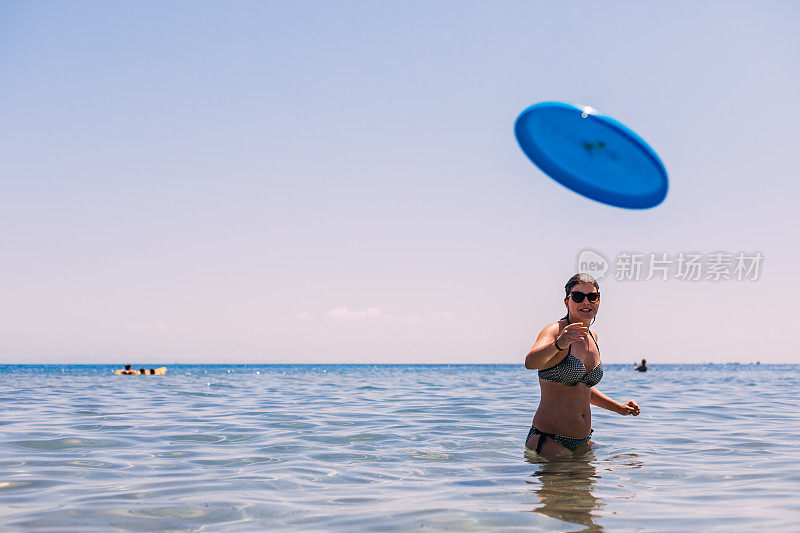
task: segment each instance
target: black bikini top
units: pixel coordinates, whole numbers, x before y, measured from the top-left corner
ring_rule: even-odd
[[[545,381],[561,383],[570,386],[575,386],[579,383],[584,383],[590,388],[600,382],[603,376],[602,362],[590,371],[587,372],[583,363],[577,358],[571,354],[571,346],[570,344],[567,356],[555,365],[546,369],[539,370],[538,374],[539,378]],[[599,345],[590,330],[589,332],[597,347],[599,354]]]

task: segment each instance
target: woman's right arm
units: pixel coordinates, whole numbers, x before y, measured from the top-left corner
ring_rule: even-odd
[[[547,368],[553,365],[553,360],[570,345],[574,342],[579,341],[585,341],[588,335],[588,328],[579,322],[568,324],[559,332],[559,323],[557,322],[548,326],[541,331],[534,345],[526,356],[525,363],[525,368],[530,369],[538,369]]]
[[[556,347],[555,341],[559,333],[559,325],[557,322],[547,326],[542,330],[533,346],[525,358],[525,369],[538,369],[547,368],[548,362],[562,350],[567,346],[562,346]]]

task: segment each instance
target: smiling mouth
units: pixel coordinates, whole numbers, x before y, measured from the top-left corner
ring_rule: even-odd
[[[594,310],[591,308],[580,308],[579,311],[584,312],[590,312]]]

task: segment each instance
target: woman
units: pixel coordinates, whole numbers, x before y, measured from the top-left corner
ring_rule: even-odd
[[[609,398],[596,389],[595,385],[602,379],[603,373],[597,338],[589,329],[598,311],[600,296],[598,283],[589,274],[576,274],[567,283],[564,303],[568,314],[562,319],[545,327],[541,332],[525,360],[525,368],[539,370],[541,397],[526,443],[526,447],[548,457],[553,457],[569,451],[575,451],[587,445],[592,432],[590,404],[625,415],[639,415],[640,409],[634,400],[621,404]]]

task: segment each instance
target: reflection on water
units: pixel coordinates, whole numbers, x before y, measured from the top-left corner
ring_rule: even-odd
[[[538,505],[533,511],[562,521],[586,527],[575,531],[589,532],[604,530],[595,520],[599,517],[598,511],[603,507],[603,503],[593,492],[593,487],[597,478],[597,470],[592,462],[595,458],[593,453],[590,451],[583,455],[559,458],[548,460],[541,458],[534,453],[526,453],[526,459],[538,468],[526,482],[532,485],[539,501]]]
[[[526,449],[525,456],[526,461],[538,467],[526,482],[530,484],[538,499],[538,505],[531,511],[571,524],[575,524],[584,527],[567,531],[582,532],[603,531],[603,526],[597,523],[598,518],[608,515],[601,512],[606,504],[595,494],[608,492],[598,485],[602,478],[607,486],[610,475],[613,480],[624,470],[642,468],[644,464],[635,453],[617,454],[598,460],[592,448],[579,455],[568,455],[548,460],[531,451]],[[631,497],[619,495],[615,498],[628,499]]]

